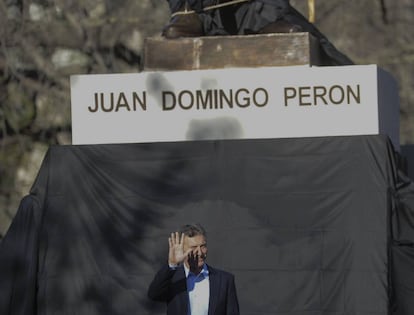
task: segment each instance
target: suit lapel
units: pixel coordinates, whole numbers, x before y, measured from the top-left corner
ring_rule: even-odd
[[[217,306],[219,300],[220,288],[220,281],[221,279],[219,273],[209,266],[208,265],[209,273],[209,280],[210,292],[209,307],[208,314],[211,315],[215,314],[215,310]]]

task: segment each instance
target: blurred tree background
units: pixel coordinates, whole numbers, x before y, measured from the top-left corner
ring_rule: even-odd
[[[0,239],[4,236],[23,196],[28,194],[49,145],[69,145],[71,141],[70,91],[69,78],[71,74],[114,73],[138,72],[140,68],[144,39],[151,36],[159,36],[160,31],[169,18],[168,6],[166,0],[1,0],[0,5]],[[414,144],[414,94],[411,90],[414,85],[414,34],[412,30],[414,22],[414,0],[316,0],[316,26],[334,43],[337,48],[349,56],[357,64],[377,64],[391,73],[399,82],[401,103],[401,144]],[[307,0],[291,0],[291,4],[307,17]]]

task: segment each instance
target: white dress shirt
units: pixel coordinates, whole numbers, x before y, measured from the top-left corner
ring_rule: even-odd
[[[202,270],[197,276],[189,270],[184,263],[184,268],[187,281],[187,289],[189,297],[189,308],[188,315],[208,315],[209,300],[210,292],[209,273],[208,268],[205,263]]]

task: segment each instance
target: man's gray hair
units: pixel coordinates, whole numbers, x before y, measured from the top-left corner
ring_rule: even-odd
[[[189,237],[193,237],[199,235],[203,235],[201,236],[207,237],[205,229],[198,223],[194,223],[192,224],[187,224],[181,227],[179,231],[181,233]]]

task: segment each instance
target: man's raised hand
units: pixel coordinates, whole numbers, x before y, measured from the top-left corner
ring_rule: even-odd
[[[169,242],[169,252],[168,263],[171,265],[178,265],[182,263],[191,251],[191,249],[188,249],[185,253],[184,250],[184,233],[181,234],[181,235],[177,232],[173,233],[172,232],[168,240]]]

